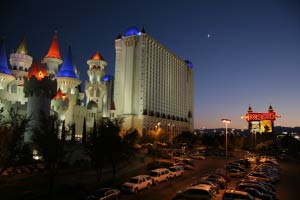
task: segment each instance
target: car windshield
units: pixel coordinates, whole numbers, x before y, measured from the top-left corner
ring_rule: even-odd
[[[106,189],[101,189],[96,191],[94,195],[98,198],[100,197],[104,197],[105,193],[110,189],[108,189],[104,188]]]
[[[175,168],[170,168],[169,170],[173,172],[177,171],[176,170]]]
[[[138,183],[138,179],[134,178],[132,178],[128,181],[131,183]]]
[[[150,172],[150,176],[156,177],[158,173],[156,172],[152,172],[154,171]]]

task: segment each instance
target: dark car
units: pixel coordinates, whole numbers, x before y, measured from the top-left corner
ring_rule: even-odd
[[[97,190],[91,194],[85,199],[87,200],[118,200],[120,195],[120,190],[111,188],[102,188],[98,190]]]
[[[256,198],[258,198],[264,200],[274,200],[274,199],[270,194],[264,193],[261,192],[254,188],[247,188],[243,189],[243,190],[251,195]]]

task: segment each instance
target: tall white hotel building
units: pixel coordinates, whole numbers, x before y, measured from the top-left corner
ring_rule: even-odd
[[[116,57],[115,74],[114,97],[116,111],[116,115],[124,117],[125,121],[123,125],[124,129],[136,128],[139,133],[143,134],[163,132],[168,133],[170,143],[173,138],[183,131],[193,131],[194,104],[193,99],[193,67],[191,62],[183,60],[150,36],[143,29],[140,33],[137,28],[133,27],[127,30],[124,36],[119,35],[115,41]]]

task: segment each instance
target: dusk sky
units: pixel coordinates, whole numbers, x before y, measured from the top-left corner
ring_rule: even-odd
[[[5,37],[6,50],[8,54],[17,47],[23,34],[26,34],[29,53],[36,60],[40,61],[47,52],[55,30],[57,30],[60,49],[62,56],[66,55],[68,45],[71,45],[76,65],[80,72],[80,80],[86,80],[88,66],[85,62],[98,50],[108,63],[106,70],[107,74],[114,74],[115,56],[114,41],[119,33],[123,34],[128,27],[135,26],[140,29],[144,26],[147,33],[183,59],[192,61],[194,66],[194,96],[195,128],[213,128],[224,127],[221,118],[228,118],[233,121],[228,127],[235,128],[247,128],[247,122],[241,119],[251,104],[254,112],[267,112],[270,103],[282,118],[275,121],[275,125],[286,126],[300,126],[300,1],[280,0],[188,0],[184,1],[170,0],[108,0],[48,1],[30,0],[22,1],[2,0],[0,6],[0,36]]]

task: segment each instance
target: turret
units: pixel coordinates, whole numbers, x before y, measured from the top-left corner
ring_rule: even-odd
[[[273,108],[270,104],[268,111],[270,112],[274,112]]]
[[[28,53],[27,45],[26,43],[26,39],[25,35],[24,35],[15,53],[11,53],[10,56],[10,63],[12,67],[12,74],[18,79],[26,77],[27,75],[28,70],[32,63],[32,58]]]
[[[76,73],[73,61],[73,55],[72,57],[71,47],[69,47],[68,53],[65,58],[63,63],[57,74],[56,79],[58,83],[58,87],[62,90],[63,93],[67,93],[74,94],[75,92],[75,87],[79,85],[81,82],[78,77],[77,73]]]
[[[50,77],[55,77],[58,71],[59,65],[62,64],[63,61],[62,61],[59,49],[58,39],[57,37],[57,33],[55,32],[49,49],[47,54],[46,55],[43,60],[44,64],[45,62],[47,66],[47,71]]]
[[[91,102],[95,102],[97,105],[97,111],[102,113],[104,112],[106,113],[102,115],[106,117],[107,117],[107,110],[108,112],[107,105],[107,90],[105,82],[103,80],[105,73],[105,67],[107,66],[107,62],[103,60],[102,56],[97,51],[87,62],[88,66],[89,64],[89,68],[87,71],[89,78],[85,85],[86,97],[86,103],[88,106]]]
[[[9,101],[15,102],[19,102],[23,105],[27,102],[27,98],[25,98],[23,90],[24,90],[24,79],[27,77],[28,71],[32,63],[32,58],[28,53],[25,34],[16,51],[15,52],[10,54],[10,61],[9,59],[12,68],[11,69],[12,75],[17,79],[8,84],[8,91],[10,92],[10,96],[8,97]]]
[[[50,108],[51,100],[56,94],[57,84],[56,80],[50,79],[48,75],[44,66],[39,66],[36,61],[30,69],[27,77],[24,83],[24,91],[25,95],[28,99],[27,108],[27,114],[31,119],[30,125],[32,129],[40,128],[43,123],[42,119],[46,119],[50,114]],[[30,142],[31,133],[30,131],[25,134],[25,139],[24,137],[25,142]]]
[[[15,80],[15,78],[12,74],[10,70],[8,68],[6,53],[4,42],[4,41],[1,42],[0,57],[0,90],[6,88],[8,83],[14,80]]]
[[[251,106],[249,105],[248,109],[248,113],[252,113],[253,111]]]
[[[102,56],[97,52],[87,61],[87,63],[89,66],[89,68],[87,72],[89,77],[89,82],[92,83],[100,83],[102,79],[102,78],[105,74],[105,67],[107,66],[107,62],[103,60]]]

